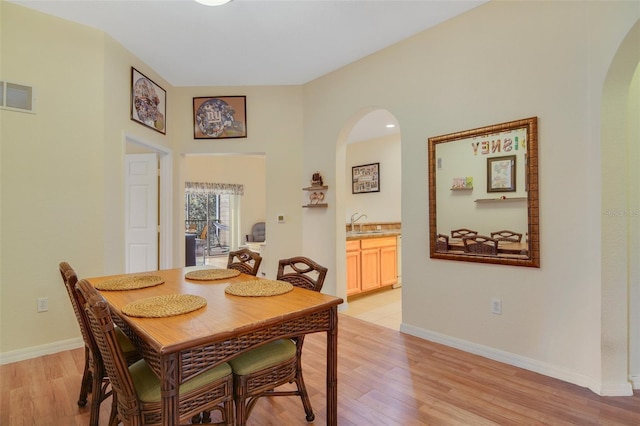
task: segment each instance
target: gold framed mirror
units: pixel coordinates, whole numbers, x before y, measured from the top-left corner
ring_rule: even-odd
[[[524,119],[428,138],[429,172],[429,202],[430,258],[531,267],[540,268],[538,174],[538,140],[537,117]]]

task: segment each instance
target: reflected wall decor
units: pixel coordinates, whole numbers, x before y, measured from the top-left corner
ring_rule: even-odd
[[[487,192],[516,192],[516,157],[514,154],[509,156],[493,157],[487,158]]]

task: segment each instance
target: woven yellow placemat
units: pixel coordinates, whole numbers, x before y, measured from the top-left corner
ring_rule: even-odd
[[[138,275],[134,276],[126,276],[114,278],[99,283],[93,286],[99,290],[111,291],[132,290],[155,286],[165,282],[161,276],[149,275]]]
[[[127,315],[132,317],[151,318],[157,318],[174,316],[192,312],[207,305],[206,299],[200,296],[183,294],[172,294],[170,295],[163,295],[150,297],[142,299],[129,303],[122,308],[122,312]]]
[[[200,270],[191,271],[185,274],[185,278],[193,280],[215,280],[231,278],[235,277],[240,275],[240,271],[232,269],[202,269]]]
[[[225,290],[226,293],[238,296],[256,297],[280,295],[288,292],[293,289],[293,285],[286,282],[274,280],[267,280],[263,279],[261,280],[254,280],[235,283],[230,284]]]

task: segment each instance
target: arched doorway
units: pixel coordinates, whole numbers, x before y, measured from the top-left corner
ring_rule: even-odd
[[[640,21],[629,32],[616,53],[606,76],[602,96],[601,120],[602,184],[602,225],[601,356],[601,395],[615,395],[632,394],[628,382],[633,380],[635,388],[640,388],[640,266],[630,260],[640,258],[640,226],[637,219],[640,214],[640,196],[637,184],[640,175],[637,169],[637,163],[640,159],[638,99],[638,65],[640,61]]]
[[[336,166],[344,177],[342,181],[337,177],[336,181],[342,195],[337,212],[336,222],[344,235],[349,237],[345,278],[337,283],[345,282],[344,293],[347,297],[347,308],[344,313],[390,328],[399,329],[401,321],[401,238],[400,230],[401,222],[401,154],[399,125],[393,114],[385,109],[369,107],[358,111],[342,129],[343,138],[338,144]],[[388,245],[393,241],[393,247],[381,249],[379,256],[379,283],[370,288],[365,284],[367,272],[372,266],[370,257],[365,257],[365,252],[353,251],[354,237],[353,232],[344,233],[351,226],[352,219],[357,219],[357,231],[364,229],[366,241],[375,236],[383,237]],[[373,191],[352,190],[352,169],[365,169],[370,166],[379,171],[379,186]],[[388,263],[391,258],[396,267],[397,272],[391,281],[382,277],[389,270]],[[354,282],[362,279],[362,288],[354,287]],[[341,245],[337,244],[339,256],[345,255]],[[372,237],[368,232],[378,233]]]

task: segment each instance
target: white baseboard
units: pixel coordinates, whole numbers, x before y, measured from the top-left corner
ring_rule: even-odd
[[[640,374],[638,375],[632,375],[630,376],[630,380],[632,384],[633,389],[639,390],[640,388]]]
[[[603,384],[599,386],[599,389],[589,388],[596,393],[602,396],[633,396],[633,388],[631,382],[625,382],[627,383],[611,384]]]
[[[0,353],[0,365],[2,365],[42,356],[56,353],[68,350],[79,348],[84,346],[84,343],[81,337],[75,338],[47,344],[8,352]]]
[[[605,396],[629,396],[634,395],[630,383],[611,384],[605,385],[594,382],[592,378],[579,373],[536,360],[470,342],[402,323],[400,327],[401,332],[461,350],[490,359],[538,373],[580,386],[588,388],[598,395]],[[637,387],[640,376],[637,376],[633,386]]]

